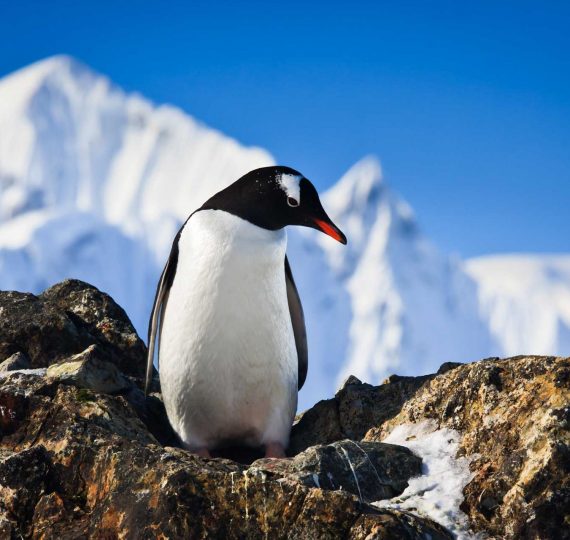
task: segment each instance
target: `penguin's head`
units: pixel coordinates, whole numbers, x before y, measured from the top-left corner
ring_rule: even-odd
[[[277,230],[289,225],[296,225],[310,227],[321,231],[344,244],[348,243],[346,237],[327,215],[321,203],[316,189],[312,183],[296,170],[283,166],[272,166],[253,170],[245,175],[225,189],[216,194],[203,205],[201,209],[215,209],[227,211],[260,227],[271,230]]]

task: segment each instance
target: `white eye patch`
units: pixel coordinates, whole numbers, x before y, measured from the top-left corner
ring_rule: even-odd
[[[294,199],[297,203],[297,207],[300,203],[300,181],[302,177],[298,175],[288,174],[281,174],[279,181],[280,186],[288,197]]]

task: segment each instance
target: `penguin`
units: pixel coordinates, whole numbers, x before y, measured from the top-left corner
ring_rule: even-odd
[[[231,445],[263,447],[267,458],[284,458],[297,406],[297,395],[306,380],[308,365],[307,337],[303,309],[286,253],[287,240],[285,226],[294,225],[315,228],[345,245],[348,239],[325,213],[314,185],[298,171],[284,166],[271,166],[253,170],[213,196],[191,214],[175,236],[168,260],[160,277],[149,322],[148,349],[145,391],[148,395],[152,375],[154,353],[158,337],[159,374],[164,403],[170,423],[185,448],[200,456],[211,457],[209,451]]]

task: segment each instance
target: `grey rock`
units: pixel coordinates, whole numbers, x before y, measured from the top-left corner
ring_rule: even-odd
[[[63,362],[48,366],[46,376],[66,384],[71,384],[97,392],[110,394],[119,392],[130,387],[131,383],[118,369],[113,363],[107,361],[97,345],[92,345],[84,351]]]
[[[8,357],[7,359],[0,363],[0,372],[5,372],[23,369],[30,369],[31,365],[29,358],[25,354],[21,352],[17,352]]]
[[[109,361],[117,365],[124,374],[140,378],[144,377],[146,348],[134,329],[126,313],[115,303],[111,297],[92,286],[78,280],[67,280],[48,289],[38,296],[32,294],[9,291],[0,291],[0,357],[6,358],[17,352],[25,353],[30,360],[30,368],[42,368],[61,361],[84,350],[91,345],[98,345]]]
[[[357,442],[349,440],[341,440],[328,445],[313,446],[289,460],[279,460],[263,459],[253,462],[252,467],[283,476],[299,482],[309,487],[317,487],[322,489],[347,491],[355,495],[362,501],[371,502],[391,498],[400,494],[407,488],[409,479],[421,474],[422,460],[405,447],[378,442]]]
[[[345,380],[342,385],[341,384],[340,390],[344,389],[349,386],[354,385],[361,385],[362,381],[355,376],[353,375],[349,375]]]
[[[436,375],[440,375],[446,373],[451,370],[461,366],[463,365],[462,363],[454,362],[444,362],[439,368]]]
[[[325,444],[330,443],[345,438],[341,428],[338,408],[338,404],[336,399],[321,400],[310,409],[297,416],[296,421],[293,427],[288,451],[290,455],[295,455],[310,447],[320,443]]]
[[[290,446],[290,454],[301,452],[312,445],[331,443],[340,439],[362,440],[369,429],[382,423],[397,415],[404,404],[425,384],[436,376],[430,375],[415,377],[405,377],[394,375],[378,386],[360,382],[356,377],[349,377],[334,398],[317,403],[313,408],[299,415],[291,433]]]

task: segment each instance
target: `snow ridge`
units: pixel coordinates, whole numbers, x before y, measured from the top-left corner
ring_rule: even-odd
[[[518,255],[513,254],[482,257],[468,260],[466,264],[467,272],[479,283],[479,300],[480,308],[503,354],[511,356],[524,351],[545,355],[570,354],[570,255]]]
[[[324,237],[317,239],[340,286],[346,293],[352,314],[347,339],[345,361],[337,375],[337,384],[351,373],[366,381],[378,382],[391,373],[414,374],[435,371],[444,360],[467,361],[483,357],[492,349],[492,341],[487,328],[478,313],[476,284],[463,271],[460,263],[441,254],[423,237],[410,206],[383,184],[380,164],[374,157],[367,157],[353,166],[325,196],[325,204],[332,218],[344,228],[349,239],[348,250]]]
[[[127,309],[136,327],[143,335],[152,299],[151,294],[177,229],[191,211],[217,191],[253,168],[273,164],[273,158],[263,149],[244,147],[232,139],[200,123],[176,108],[169,106],[155,106],[141,96],[125,93],[108,80],[70,57],[56,56],[29,66],[0,81],[0,288],[38,291],[57,281],[70,276],[86,280],[108,292]]]

